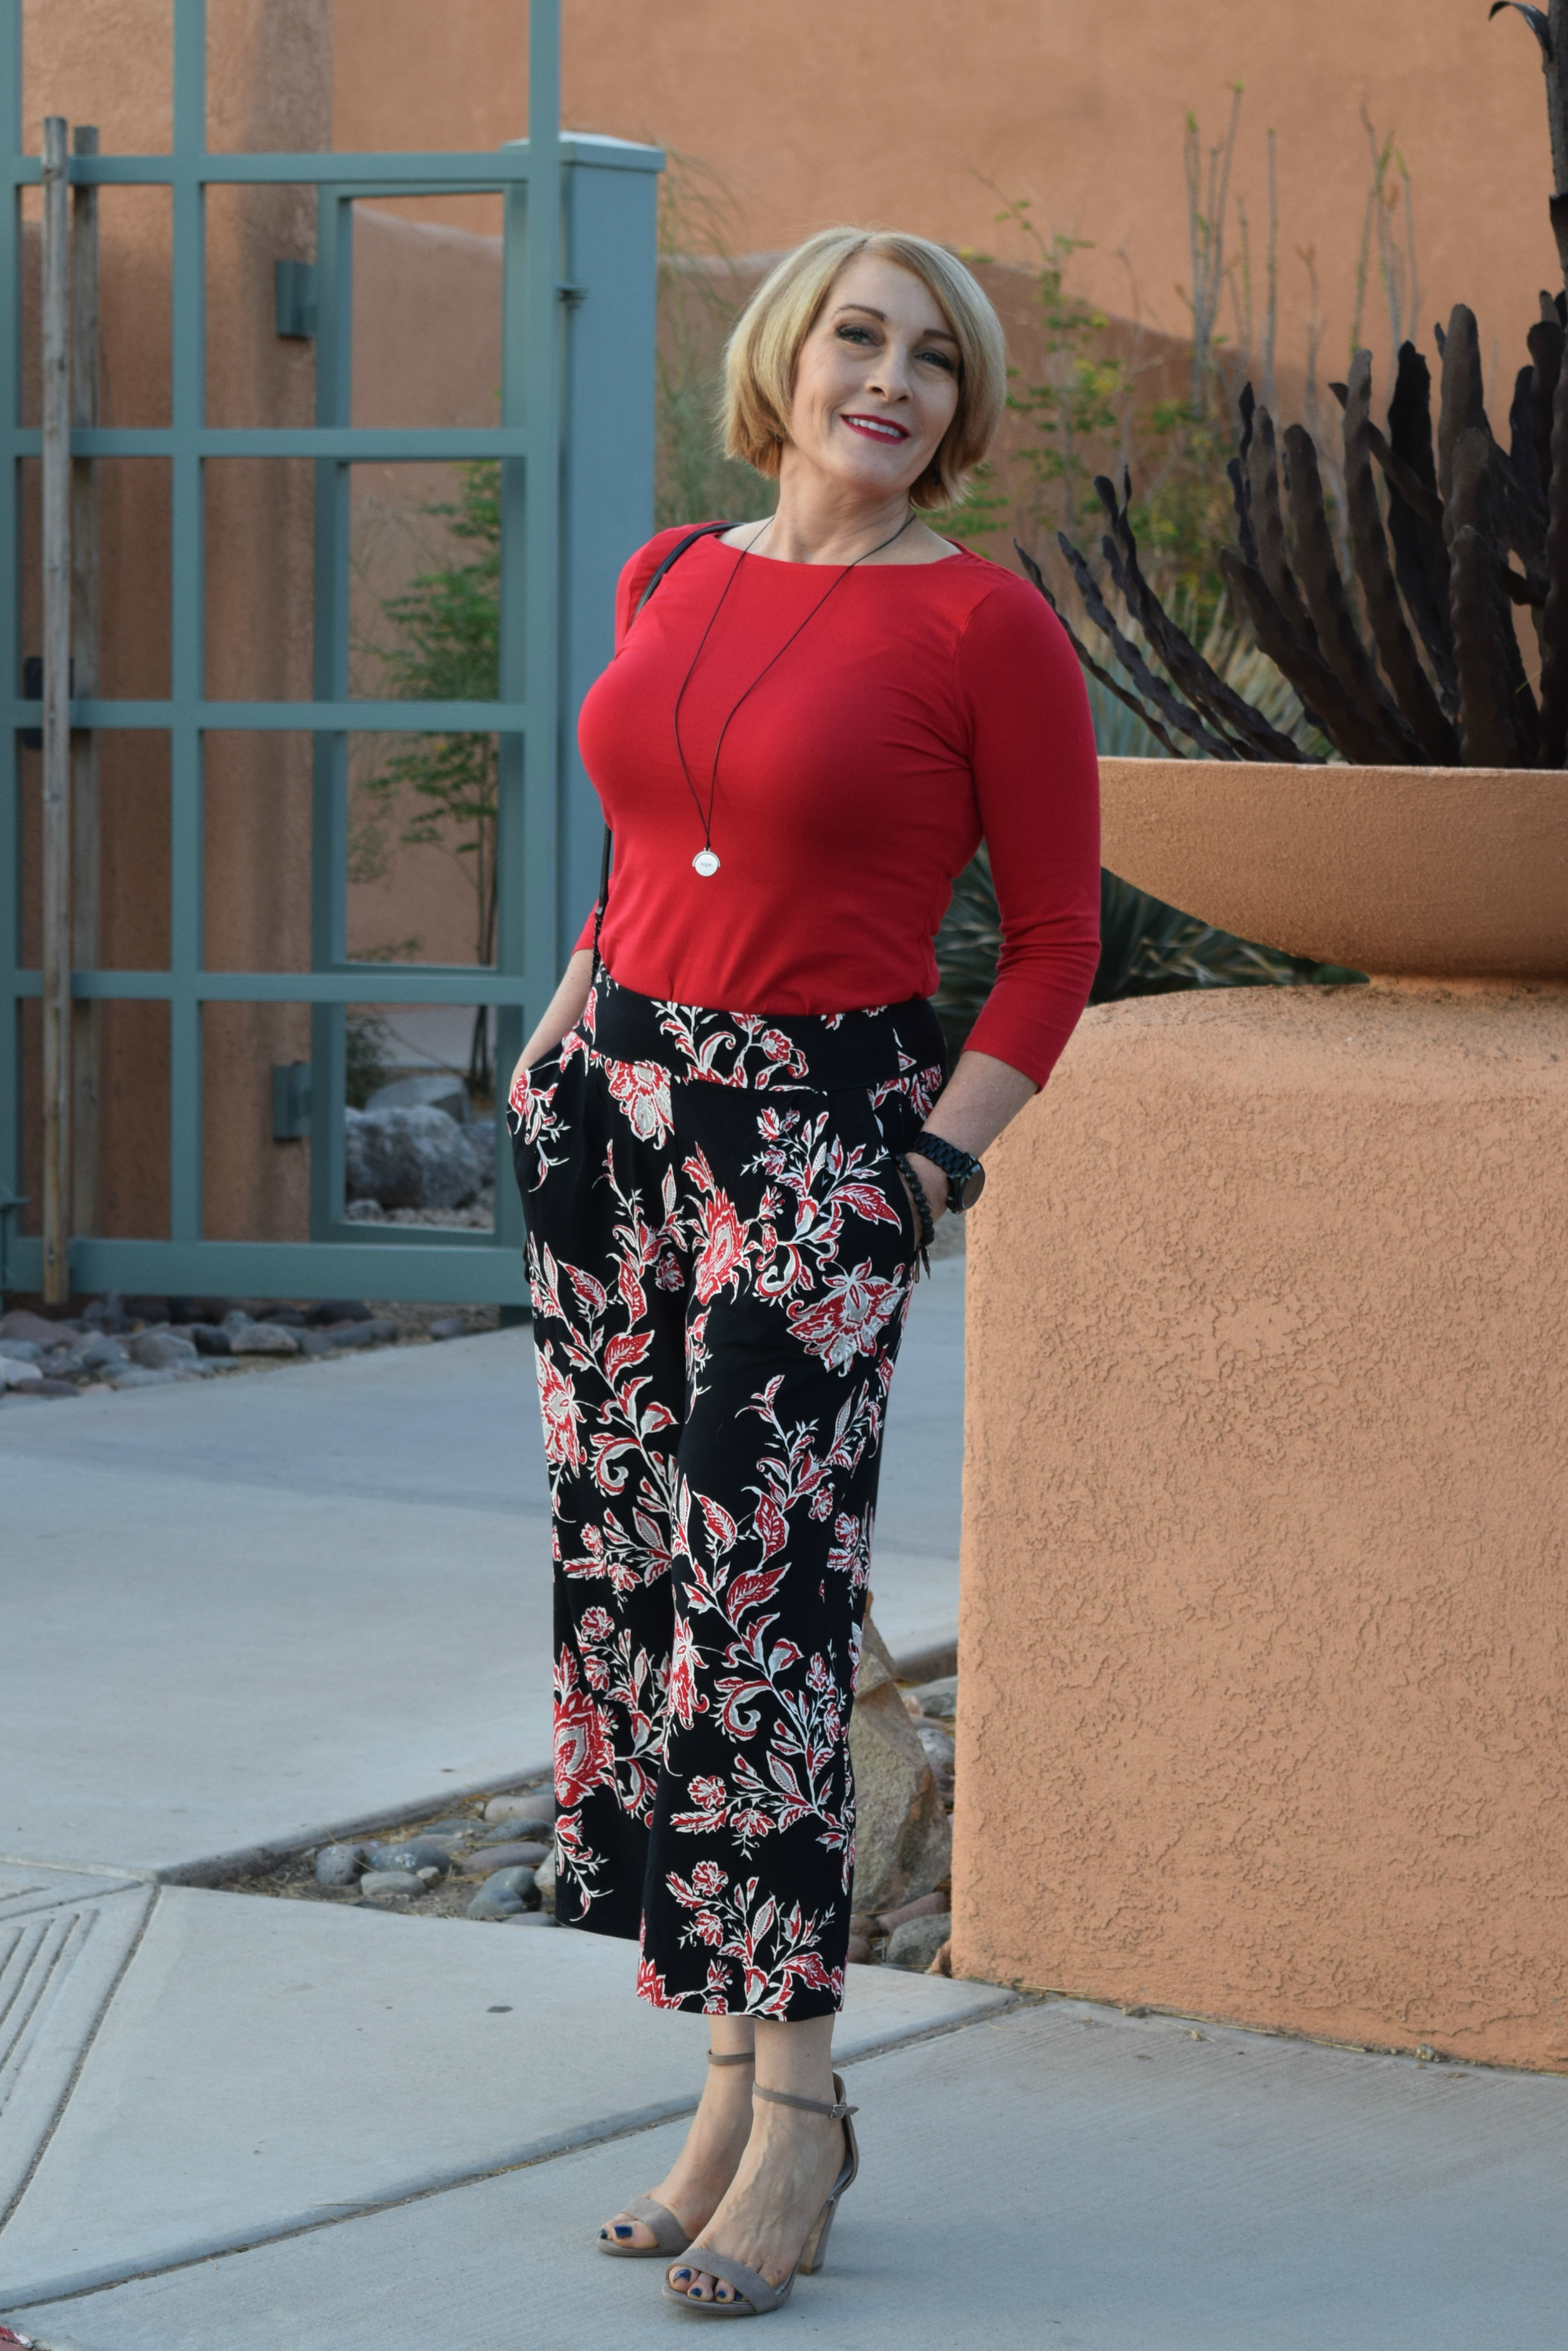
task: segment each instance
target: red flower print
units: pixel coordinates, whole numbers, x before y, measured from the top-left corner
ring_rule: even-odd
[[[651,1959],[640,1956],[637,1971],[636,1992],[638,1997],[657,2009],[677,2010],[684,2004],[681,1998],[667,1992],[663,1977]]]
[[[663,1145],[673,1131],[669,1071],[659,1063],[606,1061],[604,1064],[610,1094],[627,1117],[634,1134],[641,1140]]]
[[[542,1346],[536,1353],[547,1462],[551,1468],[581,1468],[587,1458],[578,1431],[581,1415],[571,1384]]]
[[[747,1253],[744,1228],[733,1205],[724,1194],[716,1190],[703,1204],[703,1248],[695,1270],[695,1295],[700,1304],[706,1305],[722,1287],[737,1280]]]
[[[721,1894],[727,1882],[727,1875],[717,1863],[710,1859],[699,1862],[692,1873],[692,1883],[697,1892],[711,1899]]]
[[[612,1753],[604,1719],[591,1696],[576,1687],[565,1688],[556,1698],[554,1716],[554,1783],[558,1804],[564,1809],[577,1804],[592,1788],[612,1783]]]
[[[612,1636],[615,1629],[613,1620],[606,1610],[599,1606],[592,1606],[585,1611],[580,1622],[580,1633],[584,1639],[591,1641],[605,1640]]]
[[[699,1657],[688,1621],[679,1616],[675,1617],[666,1688],[669,1709],[683,1728],[689,1728],[698,1714],[706,1711],[707,1702],[696,1690],[695,1668]]]
[[[872,1275],[868,1260],[854,1270],[830,1277],[824,1296],[810,1305],[793,1304],[787,1310],[793,1335],[831,1370],[844,1370],[858,1354],[874,1354],[879,1334],[904,1299],[903,1283]]]

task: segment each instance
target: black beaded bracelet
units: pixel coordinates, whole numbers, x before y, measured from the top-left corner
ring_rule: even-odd
[[[928,1275],[930,1270],[928,1253],[935,1233],[935,1222],[927,1196],[905,1154],[894,1152],[892,1156],[895,1167],[910,1191],[919,1226],[917,1253],[921,1265]]]

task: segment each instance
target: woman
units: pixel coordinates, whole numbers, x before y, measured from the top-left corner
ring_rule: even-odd
[[[854,1839],[848,1740],[887,1387],[923,1242],[979,1190],[979,1155],[1045,1081],[1084,1004],[1097,958],[1099,874],[1094,738],[1076,661],[1045,602],[1014,576],[933,534],[919,511],[950,504],[991,438],[1005,396],[1002,331],[980,287],[946,251],[915,237],[835,230],[812,238],[768,277],[737,326],[727,355],[726,447],[779,483],[768,522],[661,533],[621,577],[617,655],[584,701],[579,739],[614,833],[614,874],[513,1078],[510,1126],[523,1198],[557,1551],[558,1916],[590,1930],[640,1938],[640,1995],[710,2016],[710,2074],[683,2151],[664,2180],[600,2231],[605,2252],[670,2256],[664,2292],[695,2311],[741,2317],[780,2306],[799,2266],[815,2269],[855,2151],[830,2044],[844,1980]],[[950,887],[985,835],[1004,935],[998,981],[950,1079],[929,997],[937,980],[932,944]]]

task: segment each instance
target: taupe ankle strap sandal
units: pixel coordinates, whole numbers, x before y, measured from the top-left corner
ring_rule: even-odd
[[[697,2301],[665,2277],[664,2296],[701,2315],[728,2318],[764,2314],[782,2307],[789,2297],[797,2273],[813,2274],[821,2268],[839,2199],[858,2174],[858,2147],[850,2117],[859,2109],[846,2102],[841,2079],[834,2074],[835,2101],[831,2104],[754,2085],[753,2096],[819,2115],[841,2124],[846,2153],[840,2174],[808,2236],[793,2268],[778,2288],[747,2265],[701,2244],[682,2248],[691,2253],[691,2267],[674,2275],[690,2277],[699,2271],[720,2279],[735,2289],[737,2298],[732,2302]]]
[[[692,2239],[676,2214],[650,2195],[632,2199],[615,2220],[601,2228],[597,2241],[600,2251],[620,2258],[675,2257],[686,2250]],[[616,2241],[612,2232],[619,2221],[640,2222],[650,2231],[656,2241],[650,2246]],[[707,2057],[708,2065],[721,2067],[754,2064],[754,2054],[748,2052],[722,2054],[709,2051]]]

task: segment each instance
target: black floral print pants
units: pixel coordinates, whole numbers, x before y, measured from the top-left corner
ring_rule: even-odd
[[[946,1078],[940,1026],[925,1000],[832,1016],[770,1019],[658,1002],[620,987],[599,967],[582,1020],[515,1085],[507,1114],[523,1203],[555,1545],[557,1913],[568,1924],[640,1940],[639,1993],[654,2005],[796,2021],[837,2011],[842,2000],[853,1852],[853,1796],[848,1742],[888,1391],[914,1278],[915,1221],[889,1153],[910,1143]]]

